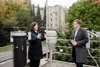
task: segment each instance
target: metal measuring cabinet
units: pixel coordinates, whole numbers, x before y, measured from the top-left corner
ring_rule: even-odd
[[[27,62],[26,59],[27,61],[26,57],[27,59],[26,48],[26,43],[27,37],[26,32],[22,31],[15,31],[10,33],[11,35],[11,39],[10,37],[11,40],[9,41],[13,42],[13,55],[14,67],[25,67],[25,66]]]

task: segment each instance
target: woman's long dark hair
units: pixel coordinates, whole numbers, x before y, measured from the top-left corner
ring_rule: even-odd
[[[34,26],[39,23],[35,22],[32,22],[30,26],[30,30],[34,30]]]

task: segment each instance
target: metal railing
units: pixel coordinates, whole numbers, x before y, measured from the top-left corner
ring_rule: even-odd
[[[100,38],[99,40],[90,40],[90,48],[87,48],[88,55],[87,58],[91,58],[95,63],[97,67],[100,67],[100,61],[99,63],[100,59]],[[70,56],[72,54],[69,52],[66,53],[64,50],[63,52],[63,49],[67,49],[66,48],[71,50],[71,44],[70,44],[67,46],[62,45],[64,46],[60,46],[56,44],[55,49],[53,53],[54,54],[64,54]],[[99,43],[98,45],[98,49],[97,47],[93,48],[91,47],[94,45],[93,42]],[[58,41],[67,41],[68,42],[70,40],[64,39],[58,39]],[[97,51],[99,53],[96,53],[96,55],[91,54],[92,51],[93,53],[93,51]],[[57,52],[56,48],[60,48],[59,49]],[[60,51],[60,49],[61,49],[61,50]],[[94,52],[94,53],[95,53],[96,52]]]
[[[97,67],[99,67],[100,65],[100,61],[99,63],[100,59],[100,38],[97,40],[90,40],[90,45],[91,45],[89,49],[88,47],[88,51],[89,55],[86,57],[91,58],[96,62]],[[60,46],[62,45],[56,45],[55,48],[57,48],[61,49],[66,48],[71,50],[71,45],[72,44],[68,43],[69,44],[68,46],[66,45]],[[65,54],[70,56],[71,54],[69,51],[68,53],[61,51],[63,50],[59,51],[61,50],[57,51],[54,50],[53,54]],[[92,51],[97,51],[98,53],[94,56],[92,56],[90,55]],[[98,49],[97,47],[93,48],[92,46],[94,45],[93,42],[99,43],[98,44]],[[58,39],[58,41],[67,41],[68,42],[70,40],[68,39]],[[4,48],[5,47],[0,47],[0,49]],[[97,60],[99,60],[98,62],[97,64]],[[7,47],[9,47],[8,45]],[[12,46],[11,45],[11,47],[12,47]],[[90,52],[90,53],[89,54],[89,52]],[[95,59],[96,59],[96,60],[95,61]]]

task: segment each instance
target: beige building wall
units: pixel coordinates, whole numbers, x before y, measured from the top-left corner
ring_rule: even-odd
[[[42,8],[40,8],[41,20],[43,20],[44,16],[44,9]]]
[[[49,27],[46,27],[50,30],[62,31],[60,32],[65,31],[65,10],[62,6],[56,5],[54,6],[48,6],[47,10],[48,8],[47,12],[48,10],[47,15],[48,15],[47,18],[48,19],[47,22],[48,20],[47,25]],[[40,8],[41,19],[43,20],[44,16],[44,8]],[[38,7],[36,5],[35,8],[35,16],[37,13]]]
[[[47,26],[48,24],[48,29],[50,30],[54,29],[52,30],[60,31],[64,31],[65,27],[65,12],[63,7],[57,5],[55,6],[49,6],[48,9],[48,22]]]
[[[65,9],[61,7],[60,6],[60,10],[59,21],[59,30],[61,31],[65,31]]]

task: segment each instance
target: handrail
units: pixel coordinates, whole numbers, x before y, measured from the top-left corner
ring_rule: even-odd
[[[92,56],[89,50],[90,49],[92,49],[94,52],[95,50],[99,51],[100,49],[90,48],[87,49],[89,56],[90,54],[89,58],[90,56],[94,61],[95,62],[97,67],[99,67],[99,65],[97,61],[94,59],[96,58],[100,59],[100,57]],[[55,50],[53,54],[67,54],[68,56],[68,53],[60,52],[55,52]],[[66,47],[68,46],[54,46],[60,48],[60,47],[67,48],[72,48],[70,46]],[[70,39],[66,40],[68,39],[58,39],[59,42],[61,40],[66,41],[70,41]],[[94,40],[90,40],[90,42],[96,42],[100,42],[100,41],[99,41],[100,39],[99,40]],[[70,55],[70,54],[69,53],[69,55]],[[100,44],[100,43],[99,43],[99,44]]]
[[[90,49],[87,49],[88,53],[94,61],[95,62],[97,67],[99,67],[99,64],[98,63],[91,54],[89,50]]]

